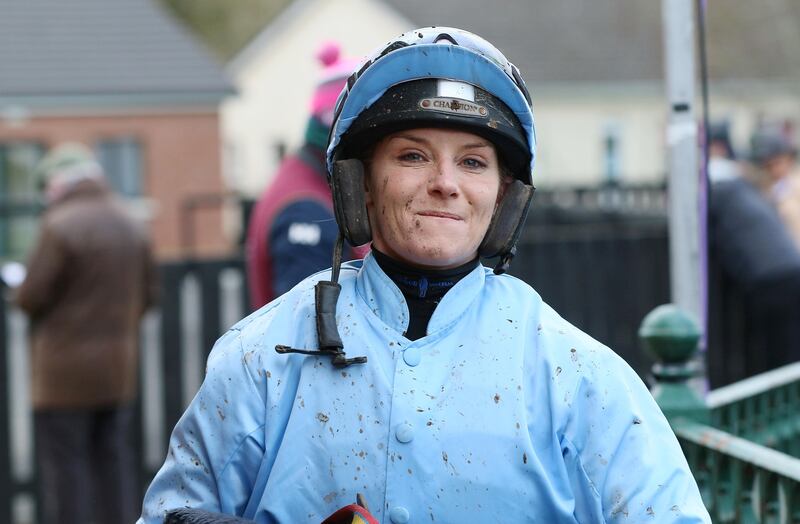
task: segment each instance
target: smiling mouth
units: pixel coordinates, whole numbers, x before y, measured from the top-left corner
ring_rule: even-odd
[[[429,217],[437,218],[441,218],[460,221],[463,220],[460,216],[450,213],[438,211],[424,211],[418,213],[419,215]]]

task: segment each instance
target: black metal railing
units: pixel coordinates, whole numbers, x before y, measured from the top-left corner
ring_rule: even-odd
[[[565,207],[566,197],[549,196],[539,192],[510,273],[531,284],[549,304],[567,319],[620,354],[644,377],[649,376],[650,361],[641,354],[636,336],[640,321],[655,305],[669,301],[669,263],[666,219],[660,194],[643,191],[648,197],[589,197],[579,191],[574,198],[585,207],[576,210]],[[144,320],[142,332],[142,379],[136,445],[141,458],[139,475],[143,488],[163,461],[168,435],[203,378],[205,360],[215,341],[236,320],[249,312],[243,260],[238,256],[223,260],[189,260],[162,264],[160,273],[162,289],[159,307]],[[0,299],[0,522],[13,522],[12,500],[21,496],[35,497],[33,477],[17,478],[10,467],[13,444],[12,431],[22,431],[11,426],[9,406],[19,410],[19,397],[9,390],[9,357],[26,355],[24,328],[18,321],[10,325],[9,303]],[[729,283],[712,268],[710,298],[712,323],[706,357],[710,368],[724,370],[715,380],[718,386],[743,377],[738,374],[747,372],[747,366],[728,370],[723,364],[737,358],[731,351],[746,351],[746,346],[726,346],[716,342],[743,336],[741,321],[747,301],[744,291],[730,291]],[[604,203],[592,207],[590,201]]]
[[[666,278],[661,272],[666,270],[666,234],[663,227],[638,231],[633,227],[620,236],[619,229],[594,227],[580,231],[571,226],[560,231],[533,229],[520,243],[520,252],[512,267],[516,275],[530,283],[569,320],[584,328],[614,348],[642,372],[647,366],[639,356],[635,340],[636,326],[646,311],[665,298],[668,292]],[[238,318],[249,312],[243,262],[240,257],[227,260],[191,261],[162,264],[160,273],[162,288],[159,307],[144,321],[142,333],[142,381],[136,445],[141,461],[139,476],[143,489],[162,462],[169,433],[202,380],[206,358],[216,339]],[[8,468],[0,468],[0,495],[0,514],[0,521],[14,522],[10,517],[11,497],[33,494],[33,478],[15,479]],[[11,453],[8,437],[10,429],[7,412],[0,410],[0,440],[0,451]],[[0,356],[15,350],[17,355],[25,352],[24,347],[9,348],[7,332],[0,340]],[[0,402],[6,408],[13,399],[7,394]],[[24,334],[16,333],[15,340],[25,340]],[[635,277],[638,284],[630,285]],[[625,294],[616,291],[625,288]],[[16,331],[25,327],[16,325]]]
[[[800,458],[797,454],[800,432],[800,363],[789,364],[701,395],[696,386],[703,373],[695,364],[695,355],[701,333],[700,327],[691,316],[673,305],[661,305],[646,316],[639,331],[643,346],[658,361],[653,367],[654,382],[652,392],[670,423],[682,447],[713,522],[736,524],[791,524],[800,522]]]

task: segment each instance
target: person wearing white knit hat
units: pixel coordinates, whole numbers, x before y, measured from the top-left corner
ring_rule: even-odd
[[[79,143],[64,143],[50,150],[36,170],[46,183],[47,208],[40,221],[39,237],[27,263],[27,274],[15,294],[15,301],[30,318],[31,382],[41,513],[39,523],[93,523],[100,524],[130,521],[135,516],[136,486],[133,444],[130,440],[134,419],[134,407],[138,389],[139,331],[142,314],[156,299],[156,271],[149,240],[142,224],[136,222],[106,184],[102,169],[89,148]]]

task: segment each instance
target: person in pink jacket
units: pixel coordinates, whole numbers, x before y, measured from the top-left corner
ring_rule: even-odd
[[[306,277],[330,266],[333,247],[337,236],[330,191],[326,178],[325,151],[336,100],[356,62],[340,56],[340,47],[332,42],[321,47],[317,57],[325,68],[311,101],[311,114],[307,124],[304,143],[300,149],[283,160],[274,178],[254,207],[249,224],[247,243],[247,260],[248,282],[252,307],[257,309],[290,289]],[[353,250],[353,258],[361,258],[366,250]]]

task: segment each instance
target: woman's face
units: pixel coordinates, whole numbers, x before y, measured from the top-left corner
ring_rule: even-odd
[[[475,258],[501,194],[500,166],[495,148],[489,141],[471,133],[445,129],[415,129],[393,133],[378,142],[369,163],[366,199],[375,248],[392,257],[418,267],[442,269],[456,267]]]

